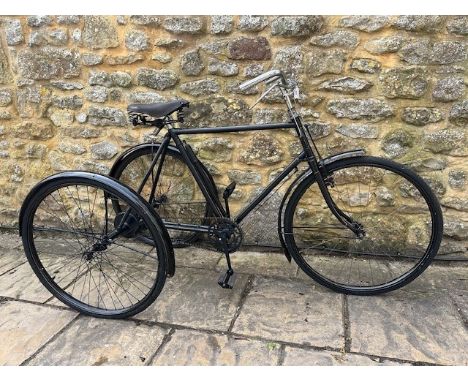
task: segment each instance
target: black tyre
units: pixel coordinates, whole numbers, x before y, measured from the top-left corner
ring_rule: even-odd
[[[360,238],[340,223],[328,208],[312,174],[302,181],[293,192],[286,208],[284,220],[284,238],[287,249],[302,270],[319,283],[338,292],[359,295],[371,295],[387,292],[401,287],[412,281],[425,270],[437,253],[442,238],[443,222],[439,202],[429,187],[420,176],[402,165],[385,159],[372,157],[356,157],[330,163],[327,168],[335,184],[329,191],[336,205],[349,216],[364,227],[365,236]]]
[[[106,176],[83,172],[64,172],[45,179],[33,188],[23,204],[20,216],[20,231],[26,256],[34,272],[49,291],[62,302],[84,314],[104,318],[122,318],[131,316],[145,309],[157,298],[165,283],[168,264],[168,239],[156,217],[144,200],[128,187]],[[112,207],[112,200],[117,200],[122,208],[121,214],[116,214]],[[151,246],[138,239],[140,235],[151,238]],[[127,210],[127,217],[123,220]]]
[[[155,199],[151,203],[158,214],[165,222],[191,224],[199,225],[205,223],[210,210],[205,198],[179,152],[176,148],[169,145],[158,182],[155,189]],[[159,143],[142,145],[131,149],[120,157],[115,163],[109,175],[114,178],[119,180],[136,191],[147,172],[160,145]],[[200,238],[200,234],[194,232],[171,229],[167,229],[174,247],[183,247],[191,244]],[[149,200],[150,195],[159,163],[154,166],[152,174],[140,194],[145,200]],[[211,191],[216,193],[216,188],[210,175],[202,164],[198,163],[199,169],[204,175],[206,183],[210,185]],[[119,206],[114,203],[114,207],[118,210]]]

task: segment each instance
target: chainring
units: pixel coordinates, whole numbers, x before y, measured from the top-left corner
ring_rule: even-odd
[[[216,250],[224,253],[226,249],[230,254],[238,250],[242,244],[243,238],[243,232],[239,225],[229,219],[225,218],[218,218],[215,222],[210,225],[208,231],[208,238],[210,243]]]

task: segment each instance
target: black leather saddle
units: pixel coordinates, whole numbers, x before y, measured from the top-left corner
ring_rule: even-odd
[[[132,104],[128,105],[127,110],[130,113],[143,114],[148,115],[152,117],[157,118],[163,117],[171,114],[176,111],[189,106],[189,102],[185,100],[177,100],[168,102],[147,104]]]

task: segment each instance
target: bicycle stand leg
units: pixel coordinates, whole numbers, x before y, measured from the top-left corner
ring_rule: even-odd
[[[223,288],[228,289],[232,289],[234,285],[236,279],[236,275],[233,270],[231,266],[230,258],[230,254],[226,250],[225,255],[228,267],[228,271],[221,273],[221,274],[218,280],[218,284]]]

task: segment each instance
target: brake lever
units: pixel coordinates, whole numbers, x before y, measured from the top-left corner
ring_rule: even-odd
[[[250,106],[249,110],[253,109],[262,99],[272,91],[275,87],[279,85],[279,82],[277,82],[273,85],[262,94],[255,102],[252,106]],[[275,79],[278,80],[278,78]],[[270,82],[269,80],[268,82]]]

